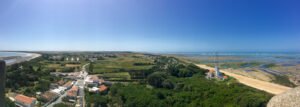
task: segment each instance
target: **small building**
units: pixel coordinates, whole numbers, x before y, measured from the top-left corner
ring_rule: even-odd
[[[210,69],[209,72],[206,73],[206,77],[207,79],[211,79],[214,78],[214,72],[216,72],[212,69]]]
[[[73,85],[73,82],[71,81],[69,81],[62,86],[62,87],[66,88],[64,89],[66,90],[70,89]]]
[[[50,91],[60,95],[63,94],[66,89],[65,87],[60,87],[62,86],[59,87],[55,89],[54,89]]]
[[[18,107],[35,107],[36,102],[36,98],[30,97],[23,95],[20,94],[16,96],[15,99],[15,105]]]
[[[209,79],[214,79],[212,78],[221,79],[223,80],[224,78],[222,77],[224,77],[219,70],[220,69],[216,66],[214,69],[210,69],[209,72],[206,73],[206,78]]]
[[[89,61],[94,62],[98,60],[98,58],[89,58]]]
[[[63,57],[61,56],[53,56],[49,59],[56,60],[63,60]]]
[[[69,98],[69,101],[74,101],[75,100],[76,101],[79,89],[77,86],[73,86],[68,92],[67,90],[67,98]]]
[[[81,72],[72,72],[67,74],[69,75],[67,76],[75,76],[73,77],[77,78],[81,76]]]
[[[108,87],[104,85],[100,85],[99,88],[99,92],[107,92],[108,88]]]
[[[50,75],[58,77],[62,77],[67,76],[67,73],[55,72],[51,72]]]
[[[95,87],[91,87],[93,88],[89,88],[88,91],[90,92],[97,93],[99,90],[99,88]]]
[[[228,76],[223,76],[224,81],[226,79],[228,79]]]
[[[95,87],[94,86],[98,87],[99,84],[101,84],[102,79],[98,79],[100,78],[96,75],[91,75],[87,76],[87,78],[85,79],[85,83],[88,87],[89,86]]]
[[[56,83],[51,83],[50,85],[50,89],[55,89],[59,87],[60,86]]]
[[[41,95],[42,102],[43,101],[45,103],[47,103],[55,101],[59,96],[59,94],[49,91],[46,92]]]

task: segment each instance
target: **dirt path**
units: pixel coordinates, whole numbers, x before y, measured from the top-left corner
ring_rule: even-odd
[[[281,85],[276,84],[269,82],[259,80],[251,78],[236,74],[230,72],[225,70],[224,70],[219,71],[229,76],[236,78],[239,82],[251,87],[261,90],[263,90],[269,93],[277,95],[278,94],[280,94],[287,91],[288,90],[292,88]],[[195,64],[199,67],[206,69],[212,69],[214,68],[205,65],[199,64]]]

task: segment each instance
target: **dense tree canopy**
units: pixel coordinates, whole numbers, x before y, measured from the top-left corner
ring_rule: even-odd
[[[29,61],[28,61],[12,65],[7,67],[7,77],[6,88],[8,88],[12,90],[13,91],[23,91],[19,93],[23,93],[26,95],[31,96],[35,96],[35,93],[38,92],[42,92],[48,90],[51,82],[59,80],[58,79],[58,77],[52,76],[51,77],[50,72],[52,72],[52,69],[46,69],[42,64],[38,63],[44,60],[43,58],[45,57],[40,57]]]
[[[153,86],[157,88],[163,87],[162,86],[162,84],[167,77],[164,73],[160,72],[154,72],[156,73],[152,73],[152,74],[148,76],[148,83]]]
[[[114,84],[111,88],[109,96],[111,101],[109,104],[113,106],[136,107],[188,107],[232,107],[265,107],[272,95],[262,91],[257,90],[241,84],[232,78],[224,81],[218,80],[209,80],[205,79],[204,75],[207,70],[201,69],[194,65],[182,62],[172,57],[159,57],[155,60],[155,64],[148,72],[147,80],[149,85],[153,86],[152,88],[145,84],[130,84],[126,85],[120,84]]]

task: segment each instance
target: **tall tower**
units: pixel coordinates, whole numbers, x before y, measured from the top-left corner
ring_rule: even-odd
[[[218,61],[218,53],[216,53],[215,60],[215,76],[217,79],[220,75],[219,69],[218,66],[219,66]]]
[[[1,107],[5,107],[5,83],[6,79],[5,68],[5,62],[1,60],[0,61],[0,105]]]

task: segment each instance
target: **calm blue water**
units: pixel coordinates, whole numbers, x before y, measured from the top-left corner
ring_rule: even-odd
[[[0,57],[4,57],[15,56],[26,56],[26,53],[16,52],[0,52]]]

